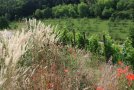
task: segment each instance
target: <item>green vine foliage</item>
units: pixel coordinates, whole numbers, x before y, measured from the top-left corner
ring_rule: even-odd
[[[107,34],[105,38],[106,38],[105,42],[104,43],[104,54],[107,60],[108,61],[112,56],[112,60],[113,64],[118,63],[116,62],[122,59],[122,50],[121,45],[116,44],[108,34]]]
[[[102,42],[97,35],[93,35],[88,39],[86,38],[84,33],[77,32],[75,35],[76,41],[76,45],[75,47],[82,49],[84,49],[93,53],[94,54],[98,55],[103,56],[106,58],[106,62],[108,62],[112,56],[112,63],[115,64],[119,61],[121,60],[127,65],[129,65],[133,67],[134,69],[134,57],[133,59],[134,55],[134,49],[132,45],[132,41],[129,37],[123,44],[119,44],[114,41],[110,36],[109,34],[105,34],[105,40]],[[61,32],[60,37],[60,42],[64,43],[62,44],[65,45],[71,45],[74,41],[73,39],[74,35],[72,31],[65,29]]]
[[[129,39],[127,39],[124,43],[123,47],[123,51],[124,59],[123,59],[125,63],[125,64],[130,65],[131,65],[134,70],[134,49],[132,45],[132,41]]]
[[[68,33],[68,31],[67,30],[63,30],[65,31],[61,32],[59,39],[60,42],[64,45],[66,45],[70,43],[70,39]]]
[[[94,53],[99,53],[101,48],[100,47],[99,40],[97,36],[95,35],[94,35],[90,37],[89,40],[88,50]]]
[[[87,49],[87,47],[89,44],[89,40],[88,39],[84,37],[84,34],[80,34],[80,33],[76,36],[78,36],[77,39],[78,37],[77,42],[77,44],[78,48],[83,49]]]

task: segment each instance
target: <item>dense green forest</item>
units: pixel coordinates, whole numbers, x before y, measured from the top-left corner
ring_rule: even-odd
[[[80,17],[100,17],[104,19],[111,18],[109,17],[114,18],[118,17],[119,18],[123,18],[132,19],[134,16],[134,0],[97,0],[0,0],[0,16],[4,16],[5,17],[9,20],[20,19],[26,17],[35,17],[39,19],[40,18],[54,18],[67,17],[71,17],[75,18]]]

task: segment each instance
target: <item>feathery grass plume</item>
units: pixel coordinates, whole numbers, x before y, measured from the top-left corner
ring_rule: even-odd
[[[13,89],[17,86],[14,84],[17,84],[17,80],[20,74],[19,72],[22,72],[26,70],[22,70],[23,67],[18,66],[18,62],[21,61],[21,57],[30,49],[33,47],[29,45],[36,44],[38,44],[35,46],[42,47],[43,47],[44,44],[48,44],[56,42],[55,41],[55,37],[52,33],[53,28],[50,27],[52,26],[44,26],[44,24],[39,21],[39,22],[34,19],[28,21],[30,26],[29,27],[31,28],[25,28],[19,31],[19,30],[13,33],[5,30],[0,38],[0,55],[1,69],[0,80],[1,88],[4,89],[8,90],[9,89]]]
[[[23,29],[21,33],[20,31],[15,32],[15,34],[10,37],[6,38],[8,36],[5,36],[6,34],[3,34],[3,38],[2,42],[3,46],[3,54],[6,54],[4,56],[5,61],[5,65],[8,66],[10,63],[10,65],[13,64],[13,66],[17,66],[16,65],[19,59],[26,51],[26,47],[28,43],[28,41],[31,35],[31,32],[29,32],[25,33]],[[6,31],[4,32],[6,33]],[[5,50],[5,53],[4,52]]]
[[[28,31],[29,30],[32,31],[32,36],[33,40],[32,38],[34,45],[35,43],[39,45],[36,46],[43,47],[43,45],[53,44],[57,42],[58,41],[58,37],[57,39],[56,34],[54,34],[54,27],[50,26],[52,25],[45,26],[44,23],[40,22],[42,21],[38,21],[35,19],[30,20],[28,21],[30,22],[26,21],[28,23],[26,24],[31,26],[28,26]]]
[[[17,84],[16,81],[18,77],[19,72],[18,74],[19,69],[17,68],[17,64],[23,54],[27,51],[27,47],[26,47],[28,43],[28,41],[31,35],[31,32],[29,32],[25,33],[23,29],[22,32],[18,31],[14,33],[14,34],[9,37],[6,33],[7,33],[7,31],[3,31],[5,32],[1,35],[3,35],[1,39],[1,48],[0,46],[1,50],[1,73],[0,75],[1,79],[0,81],[2,82],[1,85],[2,86],[1,89],[7,89],[5,90],[13,89],[12,87],[16,86],[14,85]]]

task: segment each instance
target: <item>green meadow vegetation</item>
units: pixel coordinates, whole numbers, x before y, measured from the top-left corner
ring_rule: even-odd
[[[134,22],[130,20],[119,20],[121,19],[113,21],[107,20],[103,20],[99,18],[82,18],[74,19],[70,18],[67,18],[63,19],[46,19],[42,21],[47,25],[51,24],[52,25],[57,26],[57,29],[62,31],[66,29],[71,28],[76,30],[76,32],[85,32],[87,33],[89,37],[94,34],[101,36],[105,33],[109,33],[110,35],[114,40],[121,41],[125,40],[128,37],[129,33],[129,29],[132,25],[133,27]]]
[[[103,20],[99,18],[80,18],[76,19],[70,18],[63,18],[61,19],[46,19],[40,20],[46,25],[51,25],[56,27],[57,29],[62,31],[66,29],[71,28],[76,30],[76,32],[86,32],[89,37],[94,34],[101,36],[106,33],[109,33],[111,37],[115,40],[119,42],[121,42],[126,39],[129,35],[129,30],[132,26],[133,27],[134,22],[131,20],[126,20],[128,19],[122,20],[123,19],[118,19],[114,21],[108,20]],[[9,25],[11,29],[15,29],[23,27],[24,22],[23,21],[17,22],[19,21],[13,21],[15,22],[11,22]]]

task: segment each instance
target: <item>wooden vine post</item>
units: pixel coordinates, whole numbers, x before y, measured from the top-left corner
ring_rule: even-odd
[[[86,44],[86,36],[84,31],[83,33],[83,40],[84,38],[83,48],[85,48]]]

